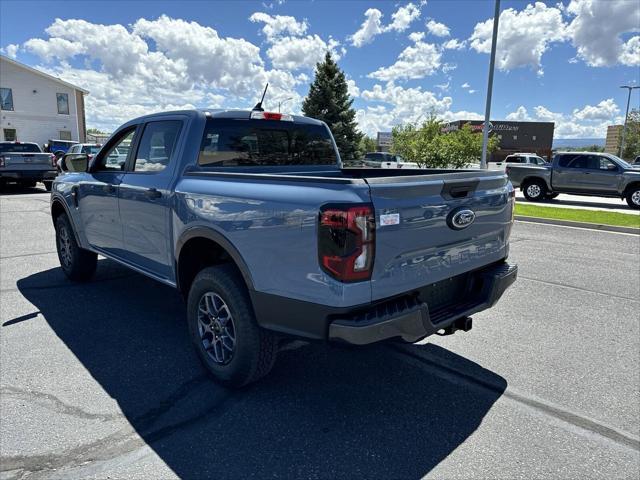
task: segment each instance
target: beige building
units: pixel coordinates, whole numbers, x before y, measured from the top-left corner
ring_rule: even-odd
[[[34,142],[41,146],[51,139],[68,140],[86,142],[85,104],[84,97],[88,91],[48,74],[4,56],[0,56],[0,140]]]
[[[622,134],[623,125],[611,125],[607,127],[607,130],[605,148],[605,152],[608,153],[617,155],[619,151],[620,142]]]

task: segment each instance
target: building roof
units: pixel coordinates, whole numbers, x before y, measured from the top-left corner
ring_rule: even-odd
[[[20,68],[54,81],[58,83],[74,89],[80,91],[85,94],[89,94],[89,91],[65,81],[59,78],[46,73],[22,63],[0,54],[0,59]]]

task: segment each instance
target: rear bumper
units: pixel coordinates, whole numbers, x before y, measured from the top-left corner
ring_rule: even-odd
[[[41,181],[45,180],[49,181],[53,181],[57,174],[56,170],[50,169],[52,170],[0,170],[0,178],[8,180],[20,180]]]
[[[495,304],[517,277],[517,266],[501,261],[476,271],[420,288],[402,295],[369,304],[345,308],[340,308],[300,301],[254,291],[250,292],[258,323],[267,329],[306,338],[344,342],[359,345],[369,344],[390,338],[398,337],[409,342],[415,342],[453,324],[457,320],[489,308]]]
[[[466,280],[468,284],[466,289],[456,301],[432,307],[426,302],[421,300],[419,296],[414,299],[402,298],[383,303],[344,318],[336,318],[329,324],[329,339],[359,345],[368,344],[391,338],[398,337],[408,342],[415,342],[450,326],[457,320],[489,308],[495,304],[517,277],[517,266],[504,262],[472,273]]]

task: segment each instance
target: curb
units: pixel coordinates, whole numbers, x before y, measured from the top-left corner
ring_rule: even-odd
[[[640,235],[640,229],[631,227],[616,226],[573,221],[554,219],[516,215],[514,220],[528,222],[564,226],[587,229],[607,231],[611,232],[632,234],[636,235]]]

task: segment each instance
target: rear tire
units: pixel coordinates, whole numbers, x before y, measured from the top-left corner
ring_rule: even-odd
[[[538,202],[543,200],[546,198],[547,190],[546,186],[543,181],[539,180],[533,180],[526,183],[523,187],[523,193],[526,199],[530,201]]]
[[[630,208],[635,209],[640,209],[640,185],[636,185],[629,189],[625,198]]]
[[[547,193],[546,195],[546,199],[549,200],[551,200],[557,198],[559,194],[557,193]]]
[[[190,288],[187,305],[187,316],[190,336],[200,360],[217,382],[228,387],[239,388],[254,382],[269,373],[277,357],[277,338],[275,334],[260,327],[257,323],[246,287],[238,272],[230,265],[221,265],[204,268],[195,278]]]
[[[89,280],[95,272],[97,265],[97,254],[93,252],[80,248],[76,240],[74,232],[70,222],[66,214],[61,214],[56,220],[55,224],[56,230],[56,245],[60,264],[67,277],[71,280],[80,282]]]

